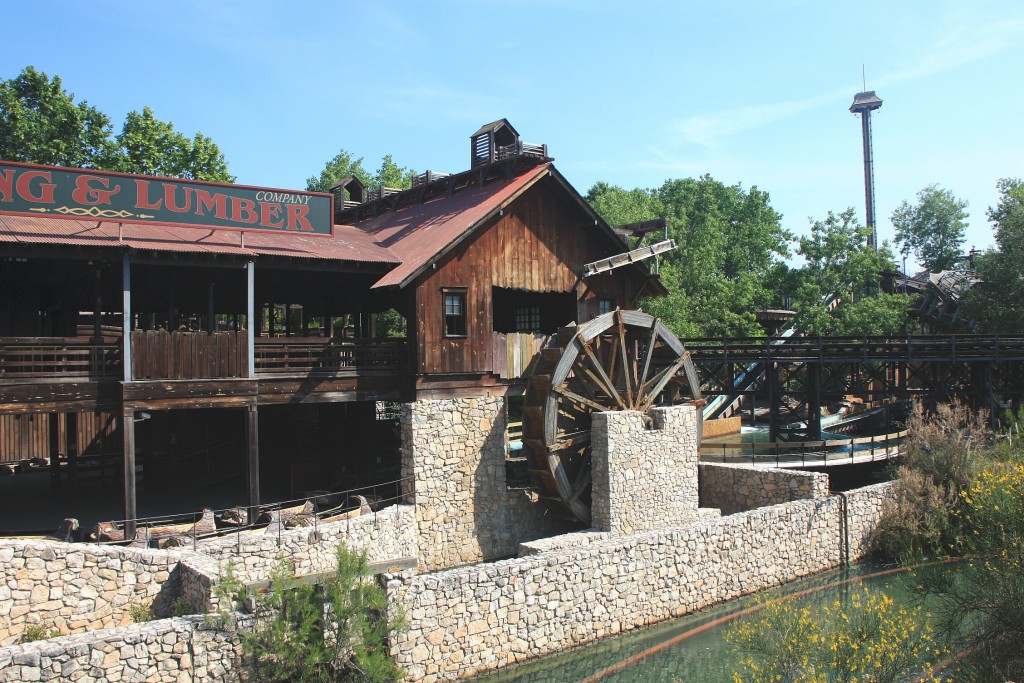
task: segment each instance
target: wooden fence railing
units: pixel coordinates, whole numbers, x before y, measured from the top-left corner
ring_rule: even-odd
[[[899,454],[899,448],[908,433],[903,430],[886,434],[846,439],[833,439],[813,441],[788,442],[718,443],[702,443],[699,447],[700,461],[705,462],[744,464],[771,466],[816,466],[880,460]]]
[[[132,356],[132,376],[134,380],[239,378],[248,376],[248,366],[247,331],[210,333],[203,332],[170,332],[163,330],[133,330],[131,334]]]
[[[335,339],[286,337],[282,338],[257,338],[255,342],[256,374],[289,373],[320,371],[328,372],[345,369],[388,369],[398,371],[406,371],[408,364],[407,343],[405,339],[385,338],[375,338],[340,340]]]
[[[46,378],[79,379],[98,379],[118,377],[120,373],[121,361],[120,340],[112,337],[92,338],[68,337],[0,337],[0,381]]]

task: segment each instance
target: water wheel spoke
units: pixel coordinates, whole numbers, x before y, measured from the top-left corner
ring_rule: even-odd
[[[560,397],[584,406],[587,406],[597,411],[602,412],[609,410],[609,407],[580,395],[564,387],[552,387],[550,390]],[[561,400],[559,405],[565,405]]]
[[[592,471],[589,460],[589,450],[572,486],[572,491],[569,498],[570,503],[579,499],[581,495],[588,490],[592,482]]]
[[[677,360],[662,373],[660,373],[660,378],[648,394],[640,408],[642,412],[646,412],[653,404],[657,397],[679,369],[690,362],[690,351],[685,351]]]
[[[650,336],[645,349],[640,372],[637,379],[638,393],[639,393],[647,380],[655,348],[658,339],[657,322],[656,318],[650,327]]]
[[[591,437],[589,429],[574,432],[562,434],[560,440],[552,446],[553,449],[562,450],[577,449],[590,443]]]
[[[593,350],[588,343],[581,341],[582,350],[589,361],[593,369],[597,374],[600,386],[605,390],[609,397],[614,399],[621,409],[627,409],[613,383],[608,376],[604,368],[596,356]]]
[[[618,386],[615,380],[618,373],[619,360],[618,345],[611,340],[608,340],[608,348],[605,354],[606,359],[602,366],[613,387],[618,391]]]
[[[621,370],[627,398],[627,405],[631,408],[635,408],[634,394],[630,376],[630,368],[626,328],[622,320],[622,313],[620,309],[616,309],[616,313],[618,337],[618,348],[621,358]]]

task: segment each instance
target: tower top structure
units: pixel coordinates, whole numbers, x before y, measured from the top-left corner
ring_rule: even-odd
[[[869,247],[877,248],[877,230],[875,222],[874,179],[871,121],[870,123],[871,112],[880,108],[883,102],[874,91],[864,91],[856,94],[849,110],[852,114],[861,114],[865,184],[866,224],[870,231],[868,237]]]

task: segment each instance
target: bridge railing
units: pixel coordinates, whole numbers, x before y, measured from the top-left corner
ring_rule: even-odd
[[[899,448],[907,434],[905,430],[881,435],[844,439],[792,442],[710,443],[702,443],[699,448],[700,461],[707,462],[779,467],[796,467],[827,466],[884,460],[899,454]]]
[[[903,361],[946,360],[1024,360],[1024,335],[922,335],[899,337],[791,337],[782,342],[778,339],[763,337],[697,338],[684,340],[694,359],[741,363],[760,360],[769,361],[801,362],[855,360]]]

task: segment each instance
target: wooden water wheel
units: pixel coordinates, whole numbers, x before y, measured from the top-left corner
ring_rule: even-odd
[[[591,479],[591,414],[596,411],[633,410],[646,413],[653,407],[701,400],[700,386],[693,363],[682,342],[659,320],[642,312],[615,310],[581,325],[564,328],[545,346],[530,379],[524,401],[523,426],[524,445],[534,481],[547,497],[559,501],[580,521],[589,524]]]

